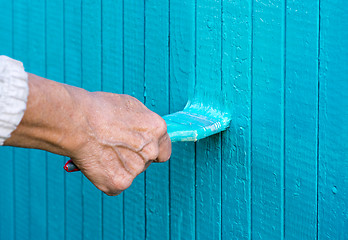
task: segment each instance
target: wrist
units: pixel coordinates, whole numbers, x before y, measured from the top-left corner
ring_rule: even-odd
[[[12,132],[11,137],[5,141],[4,145],[8,145],[13,146],[29,148],[36,148],[71,157],[74,152],[84,142],[83,132],[84,120],[83,113],[80,102],[87,98],[88,92],[82,89],[73,87],[63,84],[45,79],[32,74],[28,74],[29,78],[29,95],[27,103],[27,108],[20,123],[14,132]]]

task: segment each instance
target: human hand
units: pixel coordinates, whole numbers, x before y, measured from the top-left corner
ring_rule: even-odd
[[[29,148],[35,148],[70,157],[74,163],[93,184],[108,195],[117,195],[130,186],[135,177],[141,173],[153,162],[163,162],[169,159],[171,152],[171,142],[167,133],[165,121],[159,116],[145,107],[142,103],[130,96],[101,92],[89,92],[85,90],[45,79],[29,73],[29,94],[26,111],[21,122],[6,141],[4,145]]]
[[[135,177],[144,171],[153,162],[163,162],[169,159],[171,152],[171,143],[166,130],[166,123],[162,118],[148,109],[140,102],[136,99],[130,96],[99,92],[89,93],[89,99],[86,103],[84,108],[86,120],[85,123],[86,144],[72,152],[72,160],[75,164],[95,186],[104,192],[109,195],[117,195],[130,186]]]

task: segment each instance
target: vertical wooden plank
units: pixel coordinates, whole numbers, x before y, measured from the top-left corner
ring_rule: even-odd
[[[347,123],[348,113],[348,70],[347,66],[348,58],[348,6],[346,1],[338,0],[332,1],[320,0],[320,48],[319,93],[319,190],[318,208],[319,212],[318,221],[319,239],[348,239],[348,216],[347,212],[348,206],[348,164],[347,160],[348,154],[348,127]]]
[[[145,6],[145,82],[146,106],[153,111],[160,115],[168,114],[169,110],[169,36],[169,1],[147,0]],[[152,164],[146,172],[146,239],[169,239],[169,173],[169,162],[159,164]]]
[[[288,0],[286,10],[286,69],[285,92],[285,202],[285,239],[316,239],[317,231],[317,128],[318,106],[318,10],[319,6],[318,2],[312,1],[304,1]]]
[[[1,193],[0,198],[0,239],[14,239],[14,221],[15,223],[14,212],[14,164],[13,157],[14,159],[13,149],[10,147],[5,147],[1,146],[0,151],[0,161],[6,163],[6,167],[2,168],[0,171],[2,177],[0,181],[0,189]]]
[[[14,170],[13,149],[9,147],[0,147],[0,162],[6,163],[6,167],[0,168],[0,193],[0,239],[14,239],[14,194]],[[6,55],[12,57],[13,55],[12,46],[13,40],[12,36],[13,32],[13,1],[0,1],[0,32],[3,34],[0,34],[0,55]]]
[[[123,10],[123,1],[121,0],[113,1],[115,0],[104,0],[102,3],[102,90],[107,92],[122,93],[123,91]],[[114,239],[123,239],[123,195],[115,197],[110,197],[104,194],[103,195],[102,213],[103,231],[103,240]]]
[[[13,41],[13,1],[1,1],[0,4],[0,12],[1,16],[0,21],[0,30],[2,33],[0,36],[0,44],[1,42],[0,49],[0,53],[1,55],[5,55],[10,57],[14,56],[12,51],[13,47],[12,45]]]
[[[194,82],[195,78],[195,0],[185,0],[181,1],[170,1],[170,112],[175,112],[183,109],[187,101],[189,84]],[[172,143],[172,155],[170,161],[170,227],[171,239],[184,239],[191,240],[195,239],[195,143]]]
[[[252,92],[252,192],[252,239],[283,239],[284,221],[284,141],[284,64],[284,11],[283,1],[279,0],[273,1],[267,1],[262,0],[253,2],[253,62],[252,75],[253,79]]]
[[[221,133],[197,142],[196,151],[196,239],[221,239]],[[213,1],[209,0],[197,0],[196,19],[196,73],[195,100],[207,106],[215,102],[211,97],[221,95],[221,1],[217,0]]]
[[[29,208],[30,204],[29,197],[29,150],[25,149],[15,149],[14,154],[14,204],[14,222],[15,234],[14,238],[20,240],[24,240],[29,238]],[[27,0],[17,0],[13,2],[13,57],[18,60],[23,62],[25,68],[28,63],[28,40],[27,36],[28,30],[28,21]]]
[[[82,78],[83,80],[82,87],[89,91],[96,91],[101,90],[101,55],[101,1],[87,0],[82,2]],[[102,239],[102,192],[95,187],[85,176],[82,183],[83,191],[83,239]]]
[[[222,239],[251,239],[251,177],[250,173],[251,165],[251,65],[251,42],[252,24],[251,11],[252,1],[246,1],[242,3],[237,0],[224,0],[222,8],[223,9],[222,18],[223,25],[222,32],[222,64],[223,92],[226,93],[226,97],[232,107],[232,119],[230,128],[222,134],[222,235]]]
[[[15,223],[14,214],[14,173],[13,171],[14,167],[13,156],[14,158],[13,149],[9,147],[5,147],[1,146],[0,153],[0,161],[6,163],[6,167],[0,170],[0,173],[2,177],[0,181],[0,189],[1,193],[0,198],[0,239],[14,239],[14,221]]]
[[[135,97],[139,100],[144,102],[145,97],[144,86],[144,16],[144,1],[130,0],[125,0],[124,3],[124,92]],[[124,192],[124,235],[125,239],[145,239],[146,234],[145,229],[146,224],[145,219],[145,174],[143,173],[134,180],[130,188]]]
[[[65,47],[64,45],[65,81],[68,84],[80,87],[82,83],[82,64],[81,53],[82,49],[81,38],[81,1],[64,1],[64,38]],[[66,240],[82,240],[83,236],[83,228],[82,224],[83,220],[83,215],[82,184],[82,175],[80,172],[66,174],[66,185],[65,190],[66,198],[65,215],[66,219],[65,226],[65,236]]]
[[[65,184],[64,171],[62,167],[64,164],[64,157],[49,153],[47,155],[48,160],[47,163],[47,238],[51,240],[60,239],[64,239],[65,233]],[[64,8],[63,1],[57,0],[46,1],[47,6],[46,7],[46,52],[47,60],[46,58],[47,73],[46,77],[55,81],[64,82]]]

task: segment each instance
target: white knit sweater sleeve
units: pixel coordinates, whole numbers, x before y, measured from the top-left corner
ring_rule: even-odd
[[[17,126],[20,122],[24,114],[26,108],[26,104],[29,92],[28,81],[28,76],[25,71],[22,63],[5,56],[0,56],[0,145],[3,145],[4,141],[10,137],[11,133],[15,130]]]

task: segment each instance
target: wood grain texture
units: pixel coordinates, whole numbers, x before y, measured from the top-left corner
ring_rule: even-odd
[[[82,33],[81,30],[81,1],[64,1],[64,60],[65,82],[68,84],[80,87],[82,83],[82,64],[81,53],[82,49],[81,38]],[[74,174],[66,174],[65,185],[65,195],[66,199],[65,212],[65,236],[66,240],[81,240],[83,236],[83,210],[82,187],[82,173],[76,173]]]
[[[82,78],[83,80],[82,85],[86,90],[93,91],[101,90],[102,84],[101,59],[102,55],[101,50],[101,1],[88,0],[83,1],[82,10]],[[84,176],[82,185],[83,197],[83,239],[88,239],[92,240],[97,239],[102,239],[102,193]]]
[[[284,130],[284,13],[284,1],[261,1],[253,1],[253,56],[252,75],[253,79],[252,92],[252,174],[252,239],[283,239],[284,221]]]
[[[0,239],[68,239],[271,239],[348,239],[348,218],[347,163],[348,73],[346,65],[348,58],[347,4],[342,0],[301,1],[297,0],[213,0],[128,1],[120,0],[87,0],[57,1],[0,0],[0,52],[23,62],[26,70],[55,80],[95,91],[99,90],[132,95],[161,115],[182,110],[191,95],[191,103],[214,107],[226,105],[232,111],[232,120],[229,130],[195,143],[174,143],[170,162],[151,166],[146,173],[137,177],[131,187],[118,197],[105,197],[80,173],[63,174],[64,157],[33,150],[0,148],[0,157],[7,167],[0,169]],[[225,99],[224,105],[218,99]]]
[[[188,99],[189,89],[195,80],[195,0],[184,0],[182,1],[170,1],[170,96],[170,112],[176,112],[183,109]],[[172,155],[169,163],[170,165],[170,235],[171,239],[184,239],[191,240],[195,239],[195,143],[172,143]]]
[[[318,2],[310,1],[306,2],[296,1],[287,1],[286,12],[286,64],[285,95],[285,211],[285,239],[316,239],[317,235],[317,146],[318,94],[318,19],[319,7]]]
[[[145,94],[145,104],[150,110],[154,111],[160,115],[168,114],[169,110],[169,19],[169,1],[149,0],[145,2],[145,79],[144,87]],[[169,223],[169,162],[161,164],[151,164],[146,173],[146,235],[146,239],[169,239],[170,234]]]
[[[348,6],[346,2],[341,0],[330,1],[322,0],[320,3],[320,38],[319,99],[319,180],[318,213],[318,239],[348,239],[348,216],[347,212],[348,204],[348,162],[346,161],[348,152],[348,127],[347,123],[348,111],[348,69],[346,64],[348,60],[348,32],[346,31],[348,24]]]
[[[131,95],[143,102],[146,98],[144,88],[144,71],[145,51],[144,26],[145,28],[144,1],[128,0],[124,2],[124,36],[123,34],[124,42],[124,93]],[[124,192],[124,239],[145,239],[146,234],[145,197],[145,173],[143,173],[134,180],[131,187]]]
[[[222,218],[221,222],[222,226],[222,239],[251,239],[251,177],[250,173],[251,167],[251,78],[251,44],[252,20],[251,16],[252,6],[252,1],[247,1],[243,2],[232,0],[224,0],[222,3],[222,20],[223,24],[222,33],[222,88],[231,106],[232,118],[230,127],[227,131],[222,133],[222,206]]]
[[[204,105],[209,106],[216,100],[221,92],[221,1],[206,1],[202,0],[197,2],[196,17],[196,68],[195,91],[195,101],[199,102]],[[197,142],[196,151],[196,239],[221,239],[221,142],[221,135],[217,134]]]
[[[14,239],[15,232],[14,231],[15,227],[14,226],[15,219],[14,210],[14,159],[13,148],[7,147],[0,147],[0,161],[6,164],[6,167],[0,168],[0,213],[0,239]],[[13,58],[13,1],[0,1],[0,32],[3,34],[0,34],[0,55],[6,55]]]
[[[0,152],[0,161],[6,162],[6,167],[0,169],[1,178],[0,181],[0,189],[1,193],[0,198],[0,239],[14,239],[15,232],[14,231],[15,227],[14,226],[15,219],[14,208],[15,205],[14,200],[14,163],[13,159],[14,159],[13,149],[9,147],[1,147]]]
[[[123,10],[123,1],[119,0],[115,1],[111,0],[104,0],[102,3],[102,90],[108,92],[119,93],[123,93]],[[110,197],[104,194],[103,193],[102,206],[102,218],[103,240],[114,239],[123,239],[124,234],[123,233],[124,226],[123,221],[123,195],[115,197]]]

